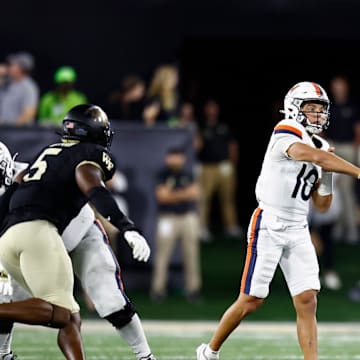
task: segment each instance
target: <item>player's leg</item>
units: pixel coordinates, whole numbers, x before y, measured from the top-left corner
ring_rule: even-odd
[[[109,321],[116,329],[121,336],[128,344],[138,359],[155,359],[152,354],[142,326],[141,321],[133,305],[125,293],[121,275],[121,270],[113,252],[111,248],[105,232],[100,223],[95,222],[79,244],[70,254],[73,262],[74,271],[80,280],[83,287],[93,303],[100,317]]]
[[[213,359],[218,359],[218,352],[225,341],[245,317],[254,312],[261,305],[268,294],[270,285],[281,256],[283,244],[276,241],[277,237],[273,237],[272,235],[277,225],[272,223],[274,221],[269,217],[265,217],[262,210],[258,208],[254,212],[252,216],[248,231],[248,240],[247,253],[243,272],[239,297],[224,313],[214,334],[208,346],[199,347],[197,351],[198,353],[198,360]],[[268,229],[269,226],[274,229]]]
[[[2,321],[0,319],[0,359],[2,359],[6,356],[12,354],[11,348],[13,333],[13,324],[12,322]]]
[[[13,330],[13,322],[5,321],[0,319],[0,359],[2,359],[7,355],[11,353],[11,346]],[[13,288],[11,278],[10,276],[0,263],[1,270],[0,271],[0,303],[7,303],[13,301]]]
[[[0,239],[0,259],[7,271],[25,288],[35,297],[24,300],[10,303],[0,304],[0,319],[38,325],[60,328],[72,326],[70,321],[72,312],[78,312],[79,308],[73,296],[73,275],[71,263],[61,238],[53,225],[46,221],[39,220],[17,224],[8,229]],[[68,359],[84,359],[85,357],[80,336],[76,336],[73,343],[72,354]]]
[[[297,316],[297,333],[300,346],[304,355],[304,360],[314,360],[318,359],[318,343],[316,314],[317,306],[317,294],[320,289],[319,268],[315,249],[311,241],[310,235],[307,227],[287,232],[292,233],[292,241],[289,245],[288,249],[284,250],[284,255],[280,261],[280,265],[292,296]]]
[[[75,341],[82,341],[78,339],[80,328],[80,322],[81,322],[79,313],[71,314],[71,321],[64,327],[58,330],[58,344],[66,359],[73,359],[73,348],[77,345],[72,343]],[[18,301],[30,298],[30,294],[27,292],[13,279],[9,275],[4,278],[5,270],[0,272],[3,275],[0,284],[0,303]],[[13,335],[13,322],[4,321],[0,323],[0,360],[13,360],[11,346]]]
[[[59,329],[57,339],[58,345],[64,355],[66,359],[77,359],[74,356],[74,348],[78,348],[78,343],[82,341],[80,329],[81,325],[80,313],[71,313],[70,320],[67,325]]]
[[[17,301],[24,300],[31,297],[29,293],[18,284],[7,272],[0,263],[1,270],[0,271],[1,275],[0,288],[0,303],[7,303]],[[0,360],[9,360],[16,359],[12,352],[12,342],[14,329],[13,326],[13,322],[5,321],[0,321]]]
[[[18,283],[13,279],[11,277],[3,267],[0,263],[0,303],[7,303],[11,302],[25,299],[31,296],[22,289]],[[4,320],[0,320],[0,360],[10,360],[15,359],[15,355],[11,352],[12,347],[13,329],[13,322],[8,321]]]
[[[252,313],[263,303],[264,299],[252,296],[242,293],[240,293],[239,297],[235,301],[230,307],[226,310],[221,319],[218,327],[215,333],[210,342],[210,348],[216,351],[218,351],[223,343],[232,332],[240,323],[246,316]]]
[[[1,262],[14,279],[34,297],[19,301],[8,303],[4,303],[0,305],[0,318],[7,320],[11,320],[28,324],[49,326],[55,314],[52,304],[41,298],[36,296],[30,286],[32,282],[32,276],[28,280],[26,277],[32,273],[31,265],[36,262],[43,265],[42,261],[48,257],[46,256],[38,257],[39,249],[38,242],[34,241],[34,237],[26,236],[28,229],[30,229],[30,222],[16,225],[7,230],[0,240],[1,251],[0,252]],[[66,317],[70,317],[66,310],[62,317],[62,312],[60,307],[59,314],[56,318],[59,322],[64,322],[63,325],[67,322]],[[24,238],[38,250],[37,255],[28,245],[26,250],[22,245],[22,241]],[[44,276],[44,267],[41,275],[39,268],[36,275],[38,278],[38,286],[41,286]],[[36,255],[36,258],[32,259],[32,255]],[[20,257],[16,255],[21,253]],[[32,228],[29,232],[33,232]],[[46,251],[47,249],[40,249]]]
[[[304,360],[318,360],[318,346],[317,323],[316,317],[317,301],[317,291],[313,290],[307,290],[298,295],[293,297],[293,301],[297,316],[297,333],[299,344],[304,356]]]

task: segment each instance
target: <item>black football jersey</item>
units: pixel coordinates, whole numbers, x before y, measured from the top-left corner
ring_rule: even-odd
[[[5,223],[6,228],[17,223],[37,219],[45,219],[55,224],[61,234],[69,223],[79,212],[83,205],[88,201],[87,197],[83,194],[76,183],[75,172],[76,168],[82,164],[90,163],[98,167],[102,170],[104,182],[112,178],[116,168],[114,159],[108,151],[103,147],[97,144],[81,142],[64,142],[50,145],[43,149],[27,169],[22,182],[12,196],[9,207],[9,213]]]

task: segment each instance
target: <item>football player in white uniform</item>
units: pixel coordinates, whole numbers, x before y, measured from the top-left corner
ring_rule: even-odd
[[[84,289],[93,303],[100,317],[109,321],[130,347],[138,360],[156,360],[152,354],[139,317],[134,306],[126,295],[122,280],[120,267],[112,250],[106,233],[99,220],[95,218],[95,214],[90,205],[86,204],[66,228],[62,234],[62,238],[72,261],[74,272],[81,282]],[[0,141],[0,182],[5,186],[9,186],[20,171],[27,167],[27,164],[18,162],[13,160],[7,147]],[[5,271],[0,263],[0,302],[8,302],[26,299],[31,296]],[[16,358],[11,351],[11,346],[13,327],[7,322],[2,325],[0,321],[0,360],[11,360]],[[150,253],[148,247],[138,232],[128,230],[124,235],[129,243],[138,243],[133,249],[133,257],[139,261],[147,261]],[[63,336],[60,330],[59,336]]]
[[[271,135],[257,182],[255,192],[258,206],[253,213],[248,229],[247,239],[248,243],[239,296],[223,315],[218,326],[209,343],[200,345],[196,351],[198,360],[219,360],[220,348],[231,333],[247,315],[255,311],[269,294],[269,286],[279,264],[284,275],[297,315],[297,328],[298,340],[305,360],[318,360],[317,322],[316,318],[317,294],[320,289],[319,268],[315,251],[310,236],[307,220],[309,208],[309,199],[312,198],[317,209],[326,212],[332,201],[333,186],[332,173],[337,172],[360,178],[360,168],[338,157],[323,139],[318,136],[329,124],[329,100],[325,91],[320,85],[313,82],[300,82],[293,86],[286,95],[284,101],[284,119],[276,124]]]

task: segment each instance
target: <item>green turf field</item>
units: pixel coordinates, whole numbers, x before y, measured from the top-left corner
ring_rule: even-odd
[[[270,322],[244,322],[230,337],[223,347],[221,355],[221,360],[283,360],[302,359],[297,342],[295,324],[291,322],[278,323]],[[208,340],[217,322],[172,322],[144,321],[144,326],[149,338],[149,341],[158,360],[195,360],[195,350],[197,345]],[[323,324],[319,323],[319,359],[344,360],[360,359],[360,323],[329,323]],[[105,321],[84,321],[83,336],[87,354],[87,360],[135,360],[130,350]],[[56,345],[56,330],[38,327],[22,326],[17,326],[13,349],[19,356],[19,360],[55,360],[63,358]]]
[[[180,289],[172,289],[169,298],[162,304],[152,304],[147,292],[129,289],[128,294],[135,303],[142,319],[151,345],[159,360],[195,360],[195,348],[202,342],[207,342],[215,325],[225,309],[234,300],[237,295],[244,254],[244,244],[240,241],[221,238],[212,243],[202,244],[202,264],[204,287],[203,302],[199,304],[190,304],[186,302]],[[277,272],[271,287],[271,293],[263,306],[256,313],[251,315],[229,338],[222,350],[221,360],[282,360],[303,359],[296,340],[295,316],[290,297],[281,274]],[[319,359],[338,360],[360,360],[360,303],[352,302],[347,298],[347,291],[360,277],[360,268],[359,263],[360,245],[336,244],[337,267],[343,281],[343,287],[340,291],[321,290],[318,301],[319,339]],[[86,320],[88,316],[97,319],[96,315],[87,313],[85,306],[81,306],[84,323],[83,337],[87,353],[87,360],[135,360],[129,349],[106,321]],[[56,330],[17,325],[14,341],[14,350],[19,356],[19,360],[57,360],[63,358],[56,345]],[[176,324],[172,320],[181,320]],[[126,279],[126,269],[124,273]]]
[[[203,284],[203,302],[199,304],[190,304],[185,301],[181,289],[170,289],[170,295],[162,304],[152,304],[147,291],[129,289],[128,294],[135,303],[142,318],[167,320],[171,319],[182,320],[218,320],[224,311],[238,295],[238,290],[245,253],[245,248],[243,240],[239,240],[223,238],[219,238],[211,243],[203,243],[201,247]],[[347,294],[348,290],[360,279],[360,245],[349,245],[341,243],[336,245],[336,266],[344,285],[339,291],[333,291],[323,287],[318,297],[318,320],[324,322],[332,321],[336,322],[355,321],[360,322],[360,303],[349,301]],[[264,304],[256,313],[252,314],[248,320],[293,321],[295,317],[292,301],[281,272],[278,270],[272,283],[270,293]],[[126,280],[126,269],[123,271],[126,285],[131,285]],[[84,317],[88,315],[84,309]]]

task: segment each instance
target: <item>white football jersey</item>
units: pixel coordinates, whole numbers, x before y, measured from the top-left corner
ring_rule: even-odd
[[[329,147],[328,143],[320,137],[315,135],[311,138],[302,125],[294,120],[281,120],[275,127],[271,136],[263,161],[261,171],[256,184],[255,193],[260,208],[271,211],[275,215],[283,219],[291,221],[306,221],[309,209],[309,201],[313,187],[316,182],[321,176],[321,168],[313,163],[298,161],[294,160],[288,156],[287,151],[290,146],[296,142],[301,142],[311,146],[327,150]]]

